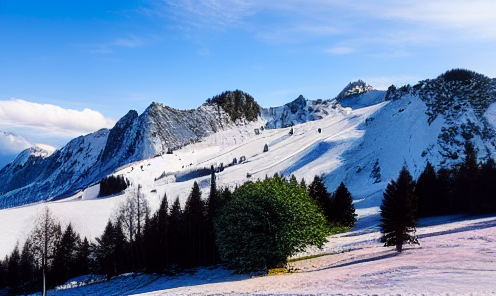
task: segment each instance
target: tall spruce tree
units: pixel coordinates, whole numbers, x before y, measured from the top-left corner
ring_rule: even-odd
[[[418,221],[416,213],[417,209],[417,198],[414,193],[415,183],[406,167],[403,167],[396,181],[391,180],[384,193],[384,197],[382,201],[381,210],[381,231],[383,234],[381,241],[385,243],[385,246],[395,246],[398,252],[402,251],[403,242],[414,243],[419,243],[415,234]]]
[[[171,256],[170,259],[171,265],[178,267],[185,267],[187,264],[186,255],[187,257],[187,250],[188,246],[185,238],[184,231],[185,226],[184,223],[184,215],[180,205],[178,196],[175,200],[171,209],[169,219],[170,219],[168,235],[168,239],[170,246],[170,252]]]
[[[54,257],[52,272],[52,284],[58,285],[63,283],[75,275],[75,271],[76,267],[74,265],[76,261],[78,244],[80,244],[80,240],[79,236],[73,229],[71,224],[69,224],[63,234],[58,244],[55,252]]]
[[[435,170],[431,163],[427,162],[426,166],[423,171],[420,175],[416,183],[415,190],[415,194],[418,198],[418,217],[425,217],[435,215],[437,214],[442,205],[440,202],[439,195],[437,175]]]
[[[454,207],[456,212],[464,212],[468,207],[471,212],[476,212],[478,205],[480,202],[479,196],[477,193],[477,183],[479,176],[479,167],[478,167],[476,154],[473,146],[468,140],[465,144],[465,158],[459,167],[456,183],[456,190],[454,196]]]
[[[328,222],[331,223],[336,219],[333,215],[332,204],[331,196],[324,184],[322,178],[318,176],[315,176],[313,181],[308,187],[308,193],[317,203],[317,204],[321,209]]]
[[[354,227],[357,220],[355,212],[355,208],[353,204],[353,200],[351,194],[346,187],[342,181],[333,195],[334,195],[331,206],[333,221],[340,225],[352,228]]]
[[[201,197],[201,192],[198,184],[195,180],[190,194],[185,204],[184,217],[187,230],[188,252],[188,263],[189,267],[196,267],[205,264],[206,254],[205,245],[206,231],[205,227],[206,223],[205,210],[205,204]]]

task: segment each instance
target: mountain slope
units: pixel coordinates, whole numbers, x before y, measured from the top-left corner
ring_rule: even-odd
[[[32,146],[27,140],[20,136],[9,132],[0,131],[0,170],[6,165],[12,161],[20,152]]]
[[[222,108],[213,104],[205,104],[194,110],[178,110],[153,102],[140,116],[133,110],[120,119],[111,130],[104,129],[88,135],[79,137],[71,141],[67,145],[48,156],[37,155],[31,151],[25,151],[22,158],[17,159],[0,171],[0,182],[3,186],[0,190],[0,207],[5,208],[45,200],[57,199],[74,193],[98,181],[118,168],[129,163],[153,157],[198,141],[213,133],[245,122],[243,118],[238,118],[235,123]]]

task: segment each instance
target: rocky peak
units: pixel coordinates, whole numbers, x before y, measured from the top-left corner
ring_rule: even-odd
[[[370,91],[373,90],[373,87],[369,85],[362,80],[357,80],[359,81],[351,82],[336,96],[336,100],[339,102],[340,100],[348,97],[357,95],[365,93]]]

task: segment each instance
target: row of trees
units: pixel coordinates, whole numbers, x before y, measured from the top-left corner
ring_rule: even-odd
[[[496,164],[490,157],[485,163],[478,164],[474,149],[469,141],[465,145],[465,158],[463,162],[450,169],[442,168],[436,172],[431,164],[427,164],[417,181],[414,181],[407,168],[403,167],[397,179],[390,182],[385,190],[381,208],[381,218],[382,240],[386,246],[395,246],[397,251],[401,252],[403,243],[418,243],[415,233],[419,217],[463,213],[468,213],[472,214],[492,212],[496,211]]]
[[[493,159],[489,158],[486,162],[478,163],[474,149],[471,143],[467,142],[465,145],[465,158],[463,162],[451,168],[441,168],[436,171],[432,165],[428,163],[418,179],[415,188],[415,193],[418,197],[418,216],[422,217],[451,214],[464,213],[470,213],[474,214],[492,212],[496,211],[496,165]]]
[[[9,292],[13,294],[22,294],[35,291],[42,287],[43,291],[43,295],[46,295],[46,288],[55,286],[63,283],[68,279],[77,276],[87,274],[90,270],[90,252],[91,248],[90,244],[86,238],[81,239],[70,223],[63,232],[61,225],[46,207],[35,221],[35,227],[21,249],[17,245],[9,256],[6,256],[4,260],[0,262],[0,289],[7,287],[10,288]]]
[[[71,278],[89,273],[106,274],[108,278],[118,274],[129,272],[174,273],[184,269],[221,263],[240,272],[249,272],[283,265],[288,257],[309,244],[321,245],[333,226],[352,227],[356,221],[351,196],[342,183],[332,195],[325,188],[322,178],[318,177],[307,187],[303,178],[299,184],[293,175],[290,180],[276,175],[263,181],[249,182],[231,192],[228,188],[217,188],[215,174],[212,169],[210,195],[202,200],[199,186],[195,181],[183,209],[177,197],[171,208],[165,193],[157,211],[152,214],[139,184],[135,193],[126,199],[106,226],[103,234],[91,243],[79,236],[70,223],[63,232],[60,224],[47,208],[37,220],[35,228],[21,251],[18,247],[0,263],[0,289],[7,286],[13,294],[36,291],[41,286],[50,288],[63,283]]]
[[[110,175],[112,176],[104,177],[100,182],[100,187],[99,196],[106,196],[121,192],[122,191],[126,189],[129,185],[129,180],[125,179],[124,176],[120,175],[116,177],[117,176]]]

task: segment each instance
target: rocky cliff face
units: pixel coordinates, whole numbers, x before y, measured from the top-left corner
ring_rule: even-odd
[[[289,103],[279,107],[264,108],[261,110],[262,118],[267,121],[266,128],[272,129],[277,128],[282,128],[296,125],[305,122],[318,120],[330,114],[329,108],[335,108],[334,104],[328,101],[316,100],[313,101],[305,99],[301,94],[297,99]]]
[[[71,141],[67,145],[51,154],[43,153],[33,148],[23,151],[15,160],[0,171],[0,208],[16,206],[38,201],[55,199],[72,194],[98,181],[121,166],[132,162],[150,158],[198,141],[206,136],[237,124],[242,124],[245,119],[240,118],[234,123],[230,117],[221,107],[214,104],[207,104],[193,110],[178,110],[153,102],[140,116],[133,110],[120,119],[111,130],[104,129],[88,135],[79,137]]]

